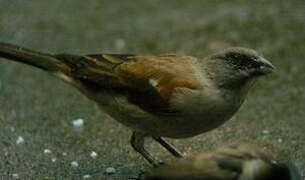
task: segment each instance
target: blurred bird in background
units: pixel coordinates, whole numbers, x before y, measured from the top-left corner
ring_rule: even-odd
[[[234,47],[203,58],[199,58],[188,56],[181,56],[172,54],[166,55],[141,55],[119,54],[98,54],[82,55],[60,54],[49,54],[37,52],[10,44],[0,43],[0,56],[9,59],[31,65],[51,73],[80,90],[86,96],[96,103],[105,111],[115,119],[133,130],[131,141],[131,146],[153,165],[157,166],[160,162],[144,149],[144,137],[152,137],[176,157],[182,157],[181,153],[161,137],[176,138],[183,138],[195,136],[220,126],[234,115],[244,101],[247,93],[257,79],[272,72],[274,66],[254,50],[238,47]]]
[[[264,143],[257,143],[255,144],[247,142],[234,142],[200,154],[181,158],[177,158],[168,163],[154,168],[144,176],[144,180],[301,180],[301,176],[299,172],[292,162],[289,159],[288,155],[281,150],[270,144]]]

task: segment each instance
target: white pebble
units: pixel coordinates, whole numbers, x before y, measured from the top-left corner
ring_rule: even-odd
[[[51,157],[51,160],[54,164],[57,160],[57,159],[53,157],[52,159]]]
[[[62,153],[63,156],[67,156],[67,153],[65,152]]]
[[[73,120],[72,123],[75,128],[78,128],[83,126],[84,124],[84,120],[79,118],[80,119]]]
[[[75,119],[77,120],[73,120],[72,123],[73,126],[75,131],[79,133],[83,131],[84,125],[84,120],[82,119]]]
[[[97,155],[98,154],[94,151],[93,150],[90,154],[90,155],[92,159],[96,159]]]
[[[87,174],[83,176],[83,179],[87,179],[91,178],[91,175]]]
[[[268,134],[271,133],[267,130],[263,130],[262,133],[264,134]]]
[[[282,143],[283,141],[282,137],[281,139],[280,137],[278,140],[278,143]]]
[[[53,152],[49,149],[44,149],[44,154],[51,154]]]
[[[77,168],[79,165],[77,161],[72,161],[71,164],[72,167]]]
[[[17,141],[16,139],[16,144],[20,144],[24,143],[25,140],[24,139],[22,136],[18,136]]]
[[[108,167],[107,169],[106,167],[105,173],[109,175],[116,173],[116,169],[112,167]]]
[[[19,178],[19,175],[16,173],[15,173],[11,175],[13,176],[11,177],[15,178]]]

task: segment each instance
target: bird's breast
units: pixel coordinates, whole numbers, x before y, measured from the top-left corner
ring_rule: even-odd
[[[138,130],[146,132],[152,135],[173,138],[184,138],[194,136],[206,132],[219,126],[229,119],[236,112],[240,105],[233,102],[229,102],[221,96],[221,93],[217,91],[210,92],[185,89],[179,89],[174,95],[171,100],[171,107],[178,113],[168,114],[152,114],[145,111],[136,105],[129,102],[128,98],[123,95],[117,95],[101,94],[99,102],[100,107],[116,120],[125,125],[135,130]]]
[[[163,127],[159,127],[163,132],[159,134],[161,134],[164,136],[176,138],[182,138],[194,136],[208,131],[218,127],[231,118],[234,114],[239,108],[241,104],[235,100],[239,98],[225,98],[219,90],[211,89],[211,92],[205,91],[183,90],[176,94],[172,102],[173,107],[180,112],[179,116],[173,117],[171,119],[164,117],[162,121],[164,121]]]

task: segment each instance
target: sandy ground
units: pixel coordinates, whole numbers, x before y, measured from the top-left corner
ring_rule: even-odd
[[[260,81],[250,93],[245,103],[237,114],[227,123],[218,129],[196,137],[182,140],[171,140],[182,151],[189,153],[200,152],[227,141],[239,139],[258,140],[268,140],[286,150],[304,175],[305,161],[305,125],[304,121],[305,113],[305,61],[304,42],[305,18],[304,14],[305,4],[301,1],[256,1],[252,3],[241,1],[174,1],[129,0],[118,2],[103,1],[59,0],[48,1],[34,0],[28,1],[14,0],[10,1],[0,0],[0,41],[14,43],[35,49],[53,53],[67,52],[72,53],[133,53],[148,54],[171,53],[187,54],[201,57],[229,46],[241,46],[250,47],[258,50],[277,66],[276,73]],[[52,76],[34,68],[0,59],[0,179],[81,179],[90,175],[91,179],[127,179],[138,174],[142,170],[149,168],[147,164],[129,145],[130,131],[99,110],[96,105],[84,97],[76,90]],[[164,159],[171,157],[156,144],[148,140],[147,147],[154,155]],[[80,132],[75,130],[71,122],[79,118],[84,119],[84,129]],[[116,172],[111,175],[104,172],[109,167],[115,168]],[[89,156],[93,150],[97,153],[96,159]],[[71,165],[72,160],[78,163],[77,167]]]

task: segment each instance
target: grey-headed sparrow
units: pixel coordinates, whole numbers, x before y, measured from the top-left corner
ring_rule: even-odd
[[[134,149],[141,154],[153,165],[157,165],[158,161],[149,154],[144,148],[144,140],[145,136],[151,136],[167,149],[174,156],[181,157],[181,153],[163,139],[162,137],[175,138],[184,138],[194,136],[216,128],[231,118],[240,107],[253,83],[260,77],[272,72],[274,66],[255,51],[247,48],[233,47],[204,58],[198,58],[189,56],[169,55],[150,55],[94,54],[89,55],[51,54],[41,53],[6,43],[0,43],[0,56],[37,67],[53,74],[77,88],[85,95],[96,103],[114,119],[132,129],[131,143]]]
[[[200,154],[181,158],[177,158],[168,163],[154,168],[149,172],[147,173],[143,179],[148,180],[301,180],[301,176],[297,169],[289,159],[286,153],[272,145],[264,143],[254,144],[246,142],[234,142]]]

